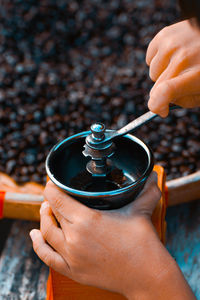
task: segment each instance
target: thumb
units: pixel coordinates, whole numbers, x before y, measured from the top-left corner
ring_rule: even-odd
[[[163,81],[158,84],[155,84],[150,93],[150,98],[148,104],[149,109],[154,112],[158,114],[162,117],[166,117],[169,112],[169,103],[176,103],[178,99],[180,105],[184,107],[189,107],[191,103],[183,103],[180,99],[184,97],[194,95],[199,93],[199,86],[200,68],[195,68],[187,72],[183,73],[176,77],[169,79]]]
[[[150,217],[151,217],[152,214],[161,196],[161,192],[157,184],[157,174],[156,172],[152,172],[144,187],[143,191],[139,195],[133,203],[133,205],[132,210],[134,214],[140,214],[144,215],[144,214]]]

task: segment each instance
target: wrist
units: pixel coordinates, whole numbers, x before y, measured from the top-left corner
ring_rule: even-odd
[[[151,256],[152,255],[148,256],[149,265],[150,265],[146,273],[144,271],[144,277],[138,285],[133,284],[133,288],[128,291],[125,296],[130,300],[153,300],[157,299],[168,300],[192,300],[196,299],[191,290],[178,266],[174,260],[170,255],[163,245],[159,251],[156,250],[157,258],[153,263]]]

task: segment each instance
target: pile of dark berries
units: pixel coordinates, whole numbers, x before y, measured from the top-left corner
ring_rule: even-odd
[[[94,121],[102,121],[109,128],[117,129],[121,127],[146,111],[149,91],[152,85],[148,75],[148,68],[145,63],[145,53],[149,42],[160,29],[179,20],[179,13],[174,1],[138,0],[84,0],[80,1],[70,0],[7,0],[1,2],[0,20],[0,170],[12,176],[17,182],[22,183],[29,181],[44,183],[46,178],[44,165],[45,159],[51,147],[57,142],[69,136],[89,128]],[[171,112],[169,117],[164,120],[158,118],[138,131],[136,135],[150,145],[154,152],[156,161],[161,163],[165,168],[169,179],[189,174],[200,168],[200,109],[195,109],[182,110]]]

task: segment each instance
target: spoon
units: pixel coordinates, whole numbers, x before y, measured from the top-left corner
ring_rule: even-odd
[[[148,112],[142,115],[138,118],[129,123],[125,126],[120,129],[116,130],[106,130],[104,123],[96,123],[92,124],[91,129],[91,133],[86,138],[86,144],[84,145],[84,149],[82,153],[87,157],[89,156],[92,159],[87,163],[86,168],[93,176],[101,176],[99,177],[106,176],[110,169],[105,161],[112,156],[115,151],[115,146],[113,140],[118,137],[122,136],[134,131],[140,127],[153,119],[159,115],[148,110]],[[179,106],[170,106],[170,110],[180,108]]]
[[[159,115],[150,111],[147,112],[120,129],[111,131],[106,131],[105,129],[105,125],[101,123],[94,123],[91,127],[91,131],[93,133],[86,138],[86,143],[93,148],[102,149],[103,145],[105,146],[106,145],[116,138],[127,134],[131,132],[133,132],[143,125],[147,123]],[[171,110],[176,109],[182,107],[173,105],[168,108]]]

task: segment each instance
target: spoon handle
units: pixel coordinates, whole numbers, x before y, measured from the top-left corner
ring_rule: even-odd
[[[125,126],[118,130],[116,132],[115,136],[120,136],[128,133],[134,131],[142,125],[143,125],[152,120],[153,119],[159,115],[150,111],[148,111],[148,112],[142,115],[136,119],[129,123]],[[170,105],[169,108],[171,110],[175,109],[180,108],[180,106]]]
[[[130,132],[135,130],[142,125],[143,125],[151,120],[157,116],[158,115],[154,113],[150,111],[146,113],[129,123],[125,126],[118,130],[117,131],[116,135],[119,136],[124,135]]]

